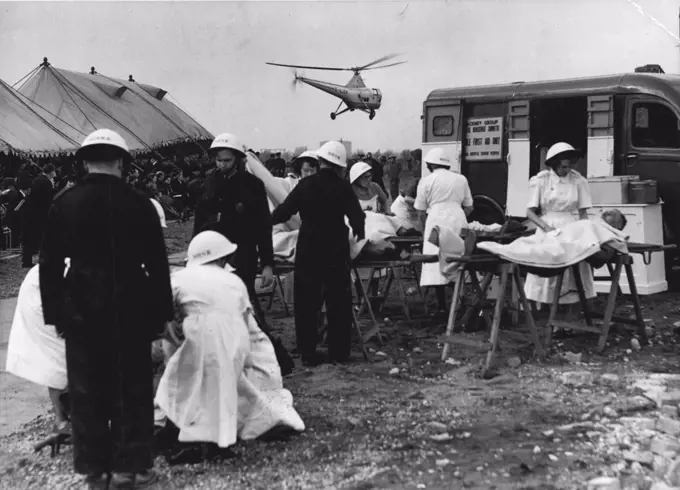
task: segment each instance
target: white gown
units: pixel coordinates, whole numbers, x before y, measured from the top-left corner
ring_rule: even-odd
[[[44,323],[39,283],[39,264],[29,270],[21,285],[9,338],[6,365],[6,371],[14,375],[43,386],[60,390],[66,389],[67,384],[67,378],[65,348],[65,341],[57,335],[55,327]]]
[[[284,388],[280,371],[272,344],[256,324],[246,288],[241,279],[230,271],[214,266],[190,266],[173,274],[172,281],[175,300],[180,306],[184,318],[183,322],[184,342],[170,358],[159,384],[155,400],[162,411],[180,430],[179,440],[183,442],[213,442],[224,448],[236,443],[237,439],[254,439],[276,426],[283,425],[298,431],[304,430],[304,424],[294,408],[292,394]]]
[[[540,208],[541,217],[550,227],[557,228],[565,224],[576,221],[578,210],[592,207],[592,203],[587,180],[577,172],[573,170],[564,177],[559,177],[553,170],[545,170],[530,179],[530,196],[527,208]],[[557,277],[545,278],[528,273],[525,284],[525,293],[528,299],[537,302],[551,304],[553,300]],[[570,304],[577,303],[579,299],[575,280],[570,269],[565,274],[559,300],[559,304]],[[579,266],[586,298],[591,298],[595,296],[592,268],[588,263],[582,262]]]
[[[439,255],[439,247],[429,242],[430,233],[433,227],[447,228],[453,233],[460,234],[461,230],[467,227],[467,220],[463,207],[469,207],[473,205],[472,195],[466,177],[458,173],[443,169],[438,169],[419,181],[414,207],[418,210],[427,212],[424,233],[423,255]],[[420,286],[436,286],[448,284],[451,280],[442,274],[438,263],[422,264],[422,271],[420,281]]]

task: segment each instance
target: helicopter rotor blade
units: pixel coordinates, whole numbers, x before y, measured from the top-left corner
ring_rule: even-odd
[[[390,60],[400,55],[395,53],[396,54],[390,54],[382,57],[367,64],[360,67],[356,67],[355,66],[354,71],[361,71],[367,68],[385,61],[386,61]]]
[[[337,71],[352,71],[352,69],[350,68],[323,67],[315,66],[294,65],[274,63],[270,62],[266,62],[266,64],[274,66],[278,66],[295,68],[306,69],[320,70]]]
[[[401,62],[392,63],[387,65],[370,67],[369,68],[365,68],[364,71],[369,70],[384,68],[390,67],[402,64],[408,62],[406,61],[399,61]]]

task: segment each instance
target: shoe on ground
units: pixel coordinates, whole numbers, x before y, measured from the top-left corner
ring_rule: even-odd
[[[303,366],[308,367],[314,367],[318,366],[327,362],[326,357],[318,353],[311,355],[302,355],[302,362]]]
[[[108,488],[117,489],[135,489],[146,488],[156,483],[158,479],[158,473],[152,469],[137,473],[113,473],[111,480],[110,487]]]
[[[95,475],[88,475],[85,480],[88,486],[88,490],[108,490],[110,481],[110,475],[106,473]]]

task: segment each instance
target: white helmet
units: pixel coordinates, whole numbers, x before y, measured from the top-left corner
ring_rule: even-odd
[[[150,198],[150,200],[155,208],[160,220],[161,226],[163,228],[167,228],[166,219],[164,211],[161,204],[156,200],[152,198]]]
[[[77,158],[85,148],[97,145],[108,145],[122,150],[125,154],[129,155],[129,149],[127,144],[123,138],[117,133],[109,129],[98,129],[88,135],[85,139],[76,153]]]
[[[445,153],[443,149],[439,148],[434,148],[429,150],[424,159],[425,163],[447,167],[451,167],[451,161],[449,157]]]
[[[296,157],[294,159],[310,158],[315,160],[319,160],[317,154],[313,151],[308,151],[305,151]]]
[[[316,151],[317,157],[342,168],[346,168],[347,166],[346,148],[342,143],[335,141],[327,141]]]
[[[236,251],[237,246],[231,242],[220,233],[213,231],[203,231],[195,236],[190,242],[187,253],[187,266],[199,266],[230,255]]]
[[[546,155],[546,162],[556,157],[561,154],[566,153],[577,153],[577,150],[571,145],[565,142],[558,142],[551,146],[548,151]]]
[[[372,171],[372,167],[366,162],[361,161],[354,164],[350,169],[349,173],[349,177],[350,183],[353,183],[363,175],[368,172]]]
[[[242,145],[238,138],[234,135],[229,133],[222,133],[217,136],[213,141],[209,150],[230,149],[235,150],[245,156],[247,151],[246,147]]]

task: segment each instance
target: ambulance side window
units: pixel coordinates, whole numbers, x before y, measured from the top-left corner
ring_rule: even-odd
[[[453,135],[454,125],[454,120],[453,116],[447,116],[435,116],[432,123],[433,133],[434,136],[449,136]]]
[[[678,118],[672,110],[667,106],[663,104],[654,102],[639,102],[634,104],[632,108],[631,135],[631,142],[633,147],[642,148],[657,148],[676,149],[680,148],[680,135]]]

